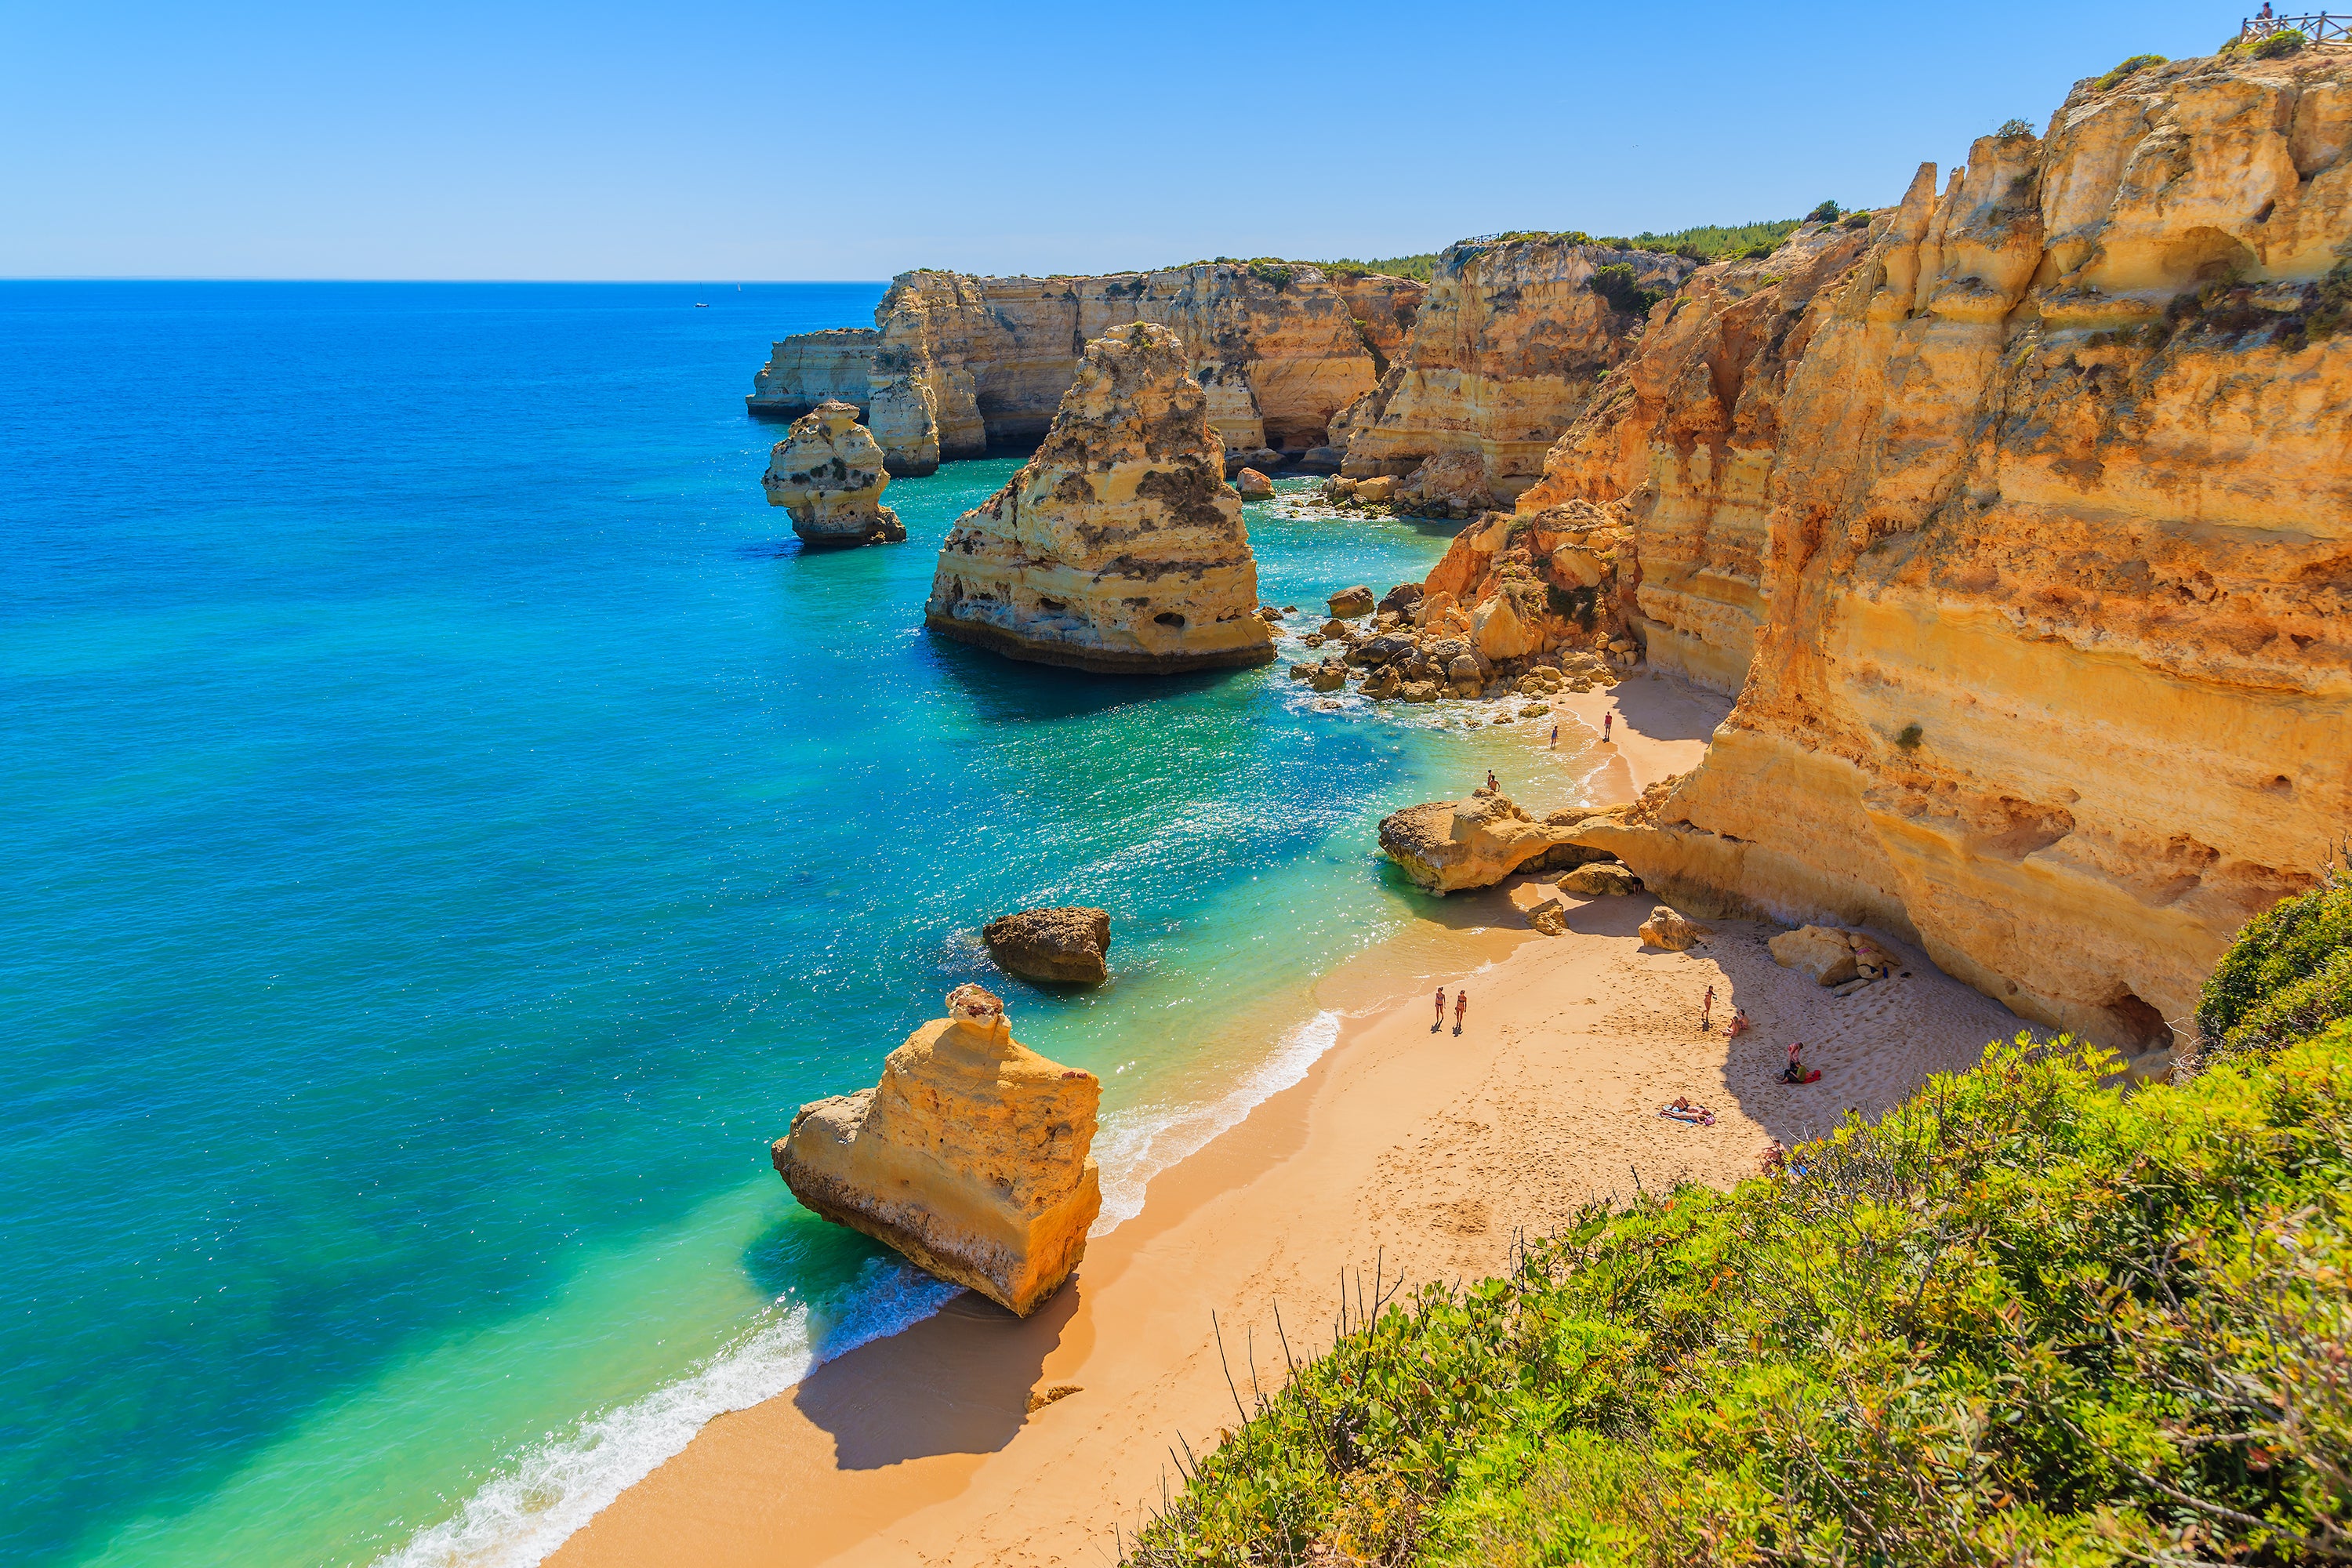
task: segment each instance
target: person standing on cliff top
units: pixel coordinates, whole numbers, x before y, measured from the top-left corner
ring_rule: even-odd
[[[1446,1000],[1446,994],[1444,986],[1440,985],[1434,994],[1435,1016],[1431,1032],[1436,1032],[1444,1026]]]
[[[1462,1033],[1464,1017],[1466,1011],[1467,1000],[1466,987],[1457,991],[1454,1007],[1454,1034],[1458,1037]]]

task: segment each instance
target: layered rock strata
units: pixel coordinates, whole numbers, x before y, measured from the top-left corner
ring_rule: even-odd
[[[1348,437],[1343,476],[1411,478],[1426,463],[1441,464],[1412,494],[1456,516],[1515,498],[1538,479],[1548,449],[1591,400],[1597,378],[1632,353],[1651,300],[1674,289],[1695,267],[1680,257],[1601,247],[1567,237],[1459,242],[1441,255],[1409,342],[1373,395],[1349,407],[1339,424]]]
[[[1100,984],[1108,978],[1107,953],[1111,941],[1109,915],[1101,908],[1055,907],[1022,911],[990,921],[982,930],[982,938],[998,964],[1012,973],[1031,981],[1067,984]]]
[[[1654,326],[1611,407],[1570,432],[1529,503],[1603,502],[1633,522],[1633,597],[1653,661],[1739,692],[1703,764],[1629,823],[1586,835],[1683,900],[1890,932],[2023,1015],[2137,1053],[2166,1044],[2223,945],[2250,915],[2310,883],[2352,807],[2352,58],[2309,52],[2276,61],[2183,60],[2075,89],[2044,132],[1983,138],[1939,194],[1932,165],[1864,231],[1822,232],[1761,268],[1710,268]]]
[[[1206,396],[1187,371],[1191,357],[1181,339],[1167,327],[1138,322],[1090,343],[1043,445],[1003,489],[959,521],[941,549],[925,623],[942,634],[1019,658],[1108,673],[1158,673],[1267,663],[1274,658],[1271,632],[1256,612],[1256,574],[1238,496],[1222,481],[1222,443],[1208,423]]]
[[[793,419],[829,400],[850,404],[863,414],[869,401],[872,363],[880,335],[873,329],[849,327],[801,334],[772,343],[771,359],[755,376],[754,391],[747,396],[747,406],[755,416]]]
[[[808,333],[779,342],[751,398],[755,409],[787,409],[812,391],[872,406],[872,424],[895,474],[929,473],[941,460],[1041,438],[1076,373],[1085,344],[1128,322],[1152,321],[1171,327],[1185,344],[1189,370],[1205,392],[1210,420],[1230,447],[1301,452],[1325,445],[1334,415],[1371,390],[1408,333],[1426,289],[1417,282],[1374,274],[1332,274],[1306,264],[1202,263],[1154,271],[1090,277],[986,278],[925,269],[899,275],[876,310],[877,328],[866,333],[862,373],[850,367],[856,352],[845,332]]]
[[[930,1273],[974,1289],[1019,1315],[1030,1315],[1062,1285],[1083,1257],[1088,1229],[1100,1209],[1099,1173],[1090,1151],[1101,1091],[1094,1075],[1048,1060],[1013,1041],[1000,1001],[979,986],[966,985],[948,997],[950,1017],[925,1024],[889,1055],[878,1085],[868,1090],[803,1105],[772,1151],[773,1163],[798,1200],[817,1214],[880,1240]]]
[[[795,533],[806,542],[822,544],[855,544],[904,541],[908,534],[894,511],[879,502],[888,480],[880,448],[850,405],[829,400],[794,421],[786,438],[776,443],[762,483],[769,504],[788,509]]]

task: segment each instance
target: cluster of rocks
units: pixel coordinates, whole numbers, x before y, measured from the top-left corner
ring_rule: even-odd
[[[1383,819],[1378,830],[1381,849],[1420,888],[1439,894],[1490,887],[1515,874],[1573,868],[1612,858],[1609,852],[1578,842],[1591,829],[1616,824],[1622,809],[1555,812],[1539,820],[1499,793],[1480,788],[1465,800],[1433,802],[1407,807]]]
[[[1406,584],[1376,602],[1369,586],[1348,589],[1330,599],[1331,619],[1302,639],[1309,649],[1327,649],[1318,661],[1292,663],[1289,677],[1318,692],[1336,691],[1354,681],[1360,696],[1421,704],[1446,698],[1493,699],[1515,693],[1538,700],[1614,683],[1630,653],[1614,653],[1605,644],[1597,649],[1558,648],[1495,658],[1482,646],[1478,623],[1460,610],[1449,594],[1429,595],[1420,584]]]

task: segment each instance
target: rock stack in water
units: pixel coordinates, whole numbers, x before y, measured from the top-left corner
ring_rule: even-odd
[[[797,1199],[815,1213],[880,1240],[931,1273],[984,1294],[1016,1313],[1026,1317],[1053,1294],[1077,1265],[1101,1203],[1097,1166],[1090,1152],[1101,1089],[1094,1075],[1049,1061],[1013,1040],[999,998],[969,984],[949,994],[949,1017],[925,1024],[891,1053],[877,1088],[801,1106],[787,1136],[773,1143],[772,1161]]]
[[[762,481],[770,504],[788,509],[795,533],[806,542],[825,544],[853,544],[904,541],[908,534],[893,510],[878,503],[888,480],[881,448],[848,403],[828,401],[793,421],[786,437],[773,446],[770,467]]]
[[[1108,979],[1107,954],[1111,939],[1108,911],[1088,907],[1058,907],[1026,910],[996,919],[983,927],[982,937],[996,962],[1009,973],[1034,982],[1097,984]]]
[[[1223,481],[1223,442],[1208,423],[1204,393],[1187,373],[1188,355],[1177,334],[1157,324],[1135,322],[1090,343],[1042,447],[1004,489],[959,521],[943,547],[926,611],[926,625],[941,633],[1017,658],[1109,673],[1155,673],[1267,663],[1274,658],[1271,633],[1257,614],[1255,570],[1238,497]]]

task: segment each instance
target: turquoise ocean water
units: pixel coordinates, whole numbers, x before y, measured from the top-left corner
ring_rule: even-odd
[[[1019,666],[926,637],[919,616],[939,539],[1017,465],[988,458],[891,486],[907,545],[804,555],[757,483],[776,429],[747,421],[740,399],[774,335],[868,321],[880,284],[670,286],[0,283],[0,1001],[12,1081],[0,1121],[0,1215],[11,1286],[0,1326],[0,1560],[113,1564],[530,1563],[717,1412],[781,1392],[811,1361],[934,1309],[944,1291],[793,1205],[767,1159],[796,1103],[870,1083],[884,1054],[966,978],[1001,989],[1025,1042],[1105,1076],[1108,1217],[1135,1212],[1143,1180],[1300,1072],[1337,1027],[1312,1002],[1314,976],[1412,920],[1413,899],[1375,858],[1372,824],[1399,803],[1457,790],[1486,755],[1459,731],[1321,710],[1276,668],[1139,683]],[[1286,604],[1420,575],[1445,547],[1443,529],[1289,517],[1250,509],[1264,596]],[[1101,903],[1115,914],[1114,984],[1052,996],[995,973],[973,933],[993,913],[1046,900]]]

